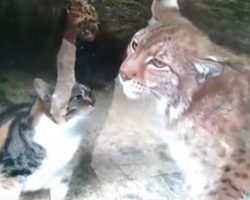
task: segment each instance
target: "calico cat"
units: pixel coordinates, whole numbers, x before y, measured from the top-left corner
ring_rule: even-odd
[[[40,79],[35,79],[34,84],[36,93],[38,97],[35,101],[33,105],[24,104],[12,107],[8,109],[0,115],[0,199],[9,200],[18,200],[21,192],[32,191],[43,189],[50,189],[50,195],[52,200],[63,200],[68,190],[68,186],[74,167],[77,163],[79,158],[79,149],[82,137],[82,131],[78,125],[82,118],[86,118],[93,108],[94,104],[94,99],[89,88],[76,82],[72,90],[70,99],[67,106],[67,111],[64,116],[65,120],[63,124],[58,124],[48,112],[54,90],[52,86]]]
[[[153,98],[156,105],[156,116],[162,122],[155,126],[164,125],[163,137],[168,144],[170,153],[184,174],[187,188],[187,196],[180,199],[191,200],[237,200],[244,199],[250,192],[250,110],[250,66],[248,60],[243,56],[238,56],[229,51],[218,46],[210,41],[206,35],[199,30],[189,21],[180,14],[177,0],[154,0],[152,7],[152,17],[147,27],[137,32],[132,39],[127,49],[127,55],[120,68],[119,77],[125,95],[131,99]]]

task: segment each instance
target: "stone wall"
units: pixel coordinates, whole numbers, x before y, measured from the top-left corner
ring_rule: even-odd
[[[250,53],[250,1],[245,0],[181,0],[181,10],[184,16],[188,17],[193,23],[210,35],[213,40],[218,43],[229,47],[234,49],[238,51]]]

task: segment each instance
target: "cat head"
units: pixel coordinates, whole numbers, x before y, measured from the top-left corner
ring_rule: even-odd
[[[147,96],[156,99],[158,110],[168,115],[170,120],[177,119],[184,111],[188,109],[194,93],[199,87],[211,77],[217,76],[221,72],[221,67],[218,63],[215,57],[208,55],[202,54],[198,46],[199,44],[192,41],[192,32],[200,33],[189,21],[180,15],[177,0],[155,0],[152,5],[152,17],[147,27],[135,33],[127,49],[127,55],[120,68],[119,77],[124,92],[127,97],[133,99],[143,98]]]
[[[92,110],[94,106],[95,101],[90,89],[86,86],[82,84],[76,82],[71,92],[71,96],[66,106],[67,107],[66,112],[63,116],[65,120],[64,121],[66,122],[73,118],[77,116],[85,116],[89,114]],[[38,109],[43,112],[54,121],[53,116],[50,115],[49,112],[52,99],[52,96],[54,92],[54,88],[52,86],[41,79],[35,79],[34,83],[34,87],[38,97],[39,105],[35,104],[36,108],[33,108],[33,110],[38,110]]]

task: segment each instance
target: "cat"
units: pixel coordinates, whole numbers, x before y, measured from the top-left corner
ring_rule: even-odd
[[[89,88],[76,82],[73,88],[70,99],[67,106],[67,111],[64,116],[64,123],[58,124],[48,112],[54,90],[51,85],[40,79],[35,79],[34,86],[38,97],[32,105],[26,104],[17,105],[9,108],[0,115],[0,198],[8,200],[18,200],[21,192],[35,191],[42,189],[50,189],[50,196],[52,200],[63,200],[67,194],[69,182],[75,166],[76,166],[80,157],[80,147],[82,136],[82,131],[79,125],[81,119],[87,118],[94,106],[94,99]]]
[[[153,98],[155,103],[155,115],[161,122],[155,126],[164,125],[163,137],[168,144],[170,153],[184,174],[185,180],[186,196],[182,199],[189,200],[237,200],[245,198],[250,192],[250,117],[249,113],[250,99],[250,82],[249,63],[244,56],[237,56],[228,50],[218,46],[209,40],[207,36],[180,14],[177,0],[154,0],[151,7],[152,16],[147,26],[135,33],[127,49],[127,55],[120,67],[119,78],[124,94],[130,99],[136,99]]]

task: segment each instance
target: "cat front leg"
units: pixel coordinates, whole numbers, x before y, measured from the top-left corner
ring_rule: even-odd
[[[61,182],[57,184],[50,189],[50,199],[53,200],[63,200],[65,199],[69,189],[69,184],[64,182]]]
[[[71,171],[67,171],[67,172],[64,176],[63,175],[61,179],[50,188],[50,200],[64,200],[66,197],[69,189],[69,185],[73,171],[69,170]]]

